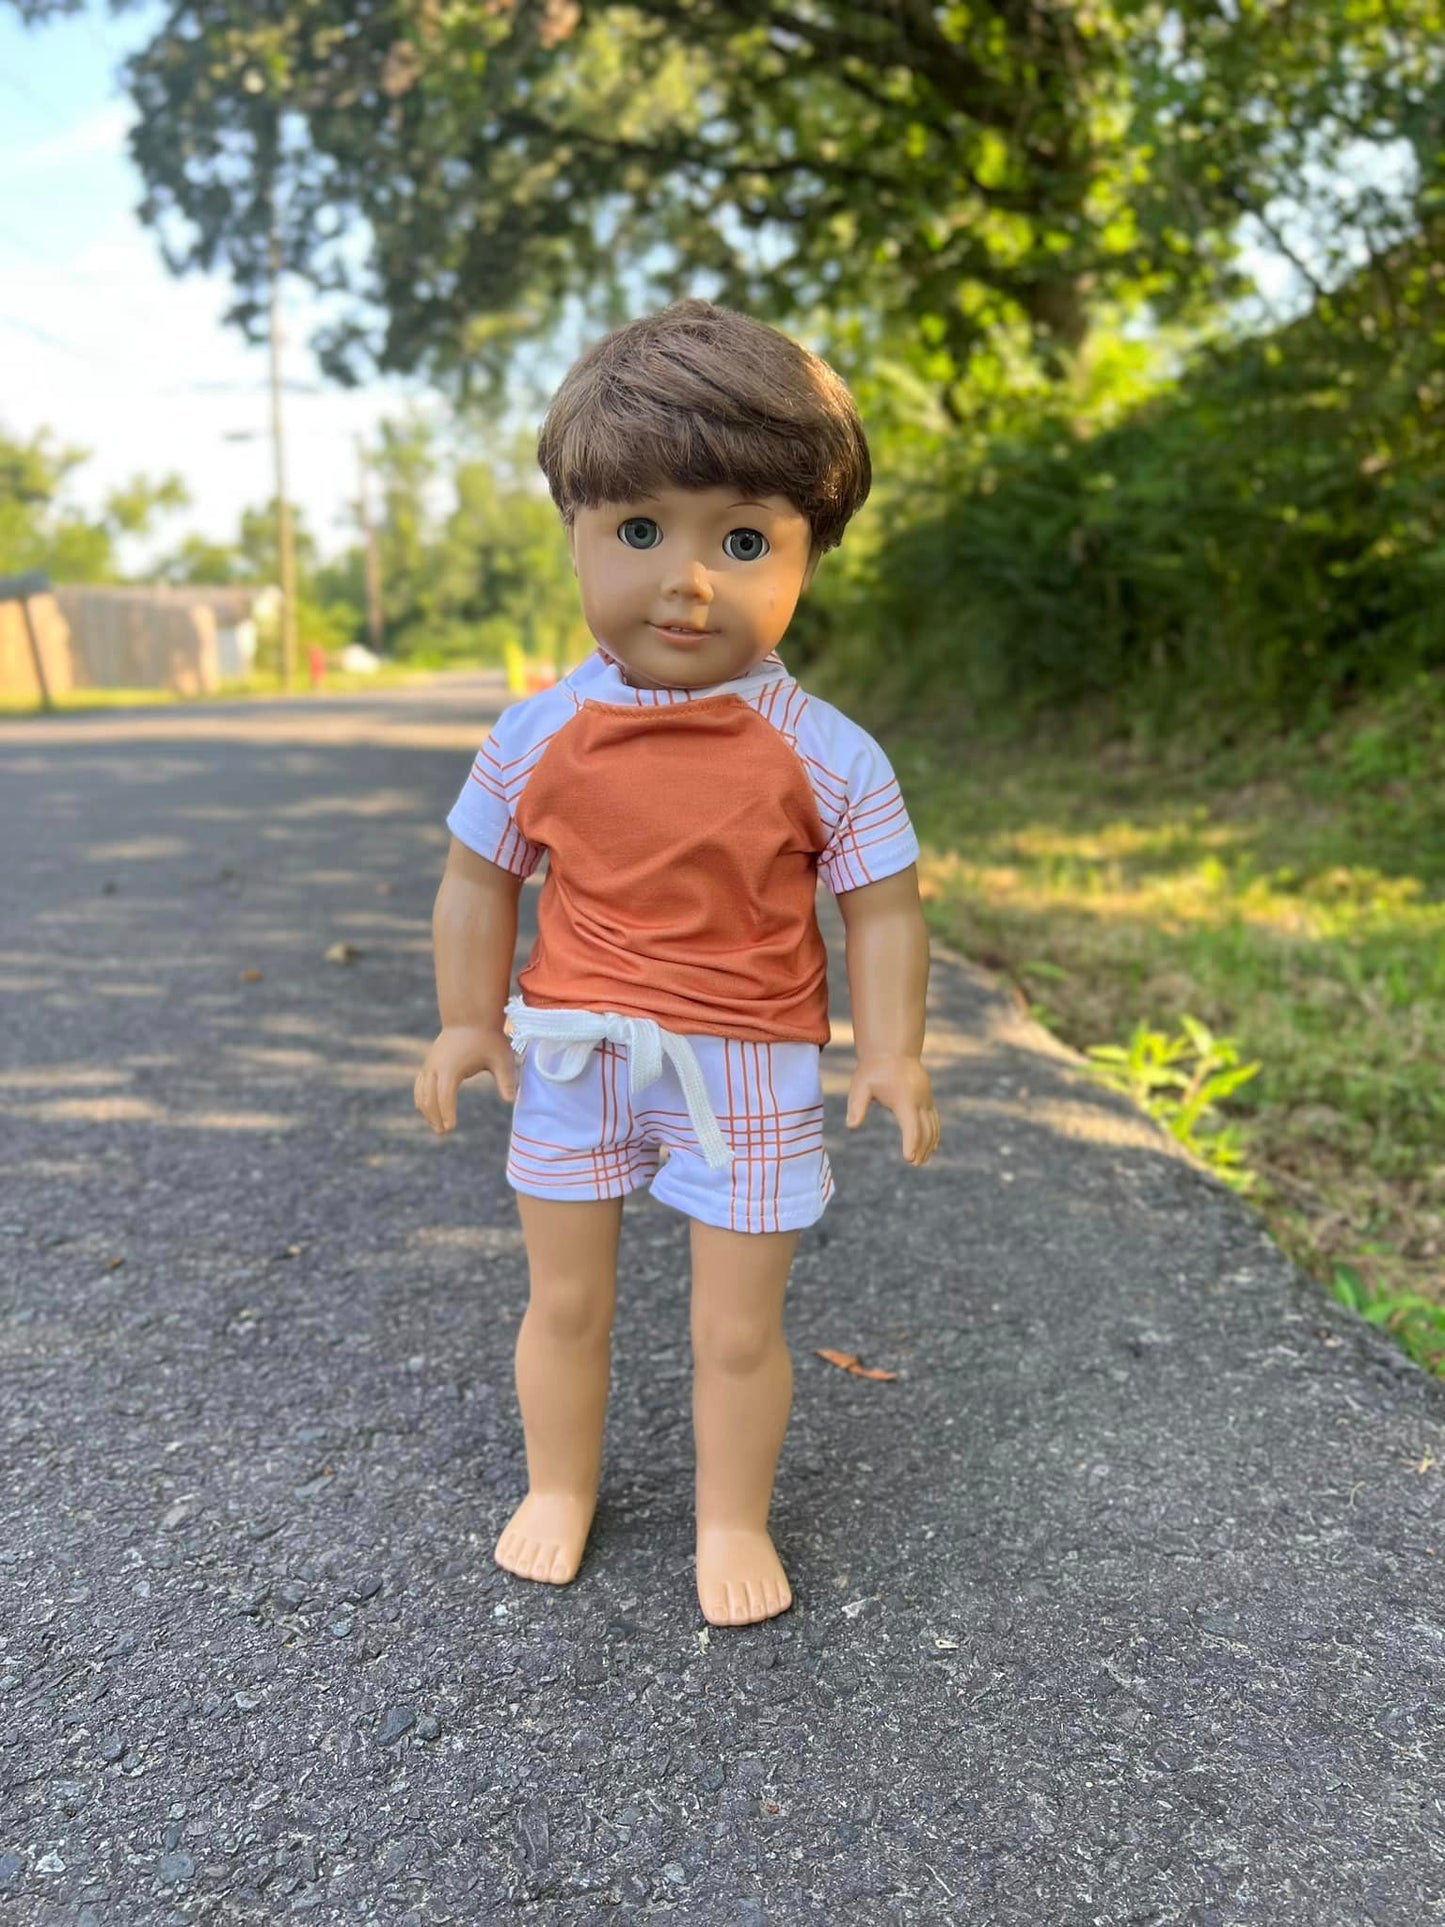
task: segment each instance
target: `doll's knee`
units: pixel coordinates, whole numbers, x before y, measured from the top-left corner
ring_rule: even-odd
[[[731,1313],[693,1318],[691,1331],[694,1364],[711,1370],[737,1375],[745,1375],[758,1370],[784,1341],[779,1320],[773,1316],[744,1317]]]
[[[611,1331],[616,1305],[615,1290],[604,1288],[596,1280],[574,1279],[533,1280],[527,1311],[527,1318],[551,1340],[564,1343],[579,1343],[599,1339]]]

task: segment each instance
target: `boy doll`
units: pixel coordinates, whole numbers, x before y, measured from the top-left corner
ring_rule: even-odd
[[[938,1146],[939,1120],[921,1060],[929,957],[915,869],[918,847],[888,762],[864,730],[799,688],[775,652],[801,594],[871,487],[870,456],[850,393],[829,366],[777,330],[703,300],[687,300],[616,330],[580,356],[552,400],[537,453],[564,524],[595,653],[556,686],[507,708],[481,749],[447,822],[453,837],[433,921],[441,1030],[416,1081],[416,1106],[437,1132],[453,1129],[460,1082],[485,1070],[514,1107],[507,1175],[517,1195],[529,1262],[530,1296],[515,1355],[530,1484],[493,1555],[511,1573],[560,1585],[576,1574],[595,1508],[601,1463],[622,1198],[642,1185],[691,1219],[697,1591],[711,1624],[748,1624],[787,1610],[792,1592],[766,1527],[793,1387],[782,1305],[799,1231],[820,1218],[834,1187],[824,1143],[819,1056],[829,1037],[825,951],[814,908],[820,870],[843,914],[857,1057],[846,1120],[856,1128],[875,1098],[896,1116],[904,1161],[922,1166]],[[547,855],[536,943],[508,1001],[521,883]]]

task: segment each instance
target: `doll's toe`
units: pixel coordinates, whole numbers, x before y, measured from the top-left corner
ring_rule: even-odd
[[[766,1532],[718,1529],[699,1532],[697,1557],[699,1601],[706,1618],[713,1624],[736,1625],[755,1623],[787,1610],[792,1602],[791,1592],[775,1548]]]
[[[498,1538],[494,1553],[496,1563],[520,1577],[556,1584],[566,1584],[574,1577],[580,1565],[595,1506],[595,1495],[566,1493],[529,1494]]]

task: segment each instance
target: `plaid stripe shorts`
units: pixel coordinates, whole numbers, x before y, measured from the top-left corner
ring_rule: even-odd
[[[520,1060],[507,1167],[508,1182],[519,1192],[542,1198],[591,1200],[618,1198],[647,1185],[659,1201],[709,1225],[746,1232],[791,1231],[819,1220],[835,1188],[824,1141],[819,1045],[793,1042],[761,1043],[689,1034],[713,1110],[734,1157],[730,1167],[714,1171],[704,1159],[674,1066],[667,1061],[660,1077],[635,1100],[630,1096],[627,1046],[608,1041],[597,1045],[576,1077],[560,1084],[541,1077],[532,1063],[534,1044]]]

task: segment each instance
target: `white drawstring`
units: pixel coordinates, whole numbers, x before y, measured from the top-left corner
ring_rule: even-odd
[[[504,1010],[512,1026],[512,1049],[520,1059],[530,1041],[539,1045],[533,1056],[534,1067],[544,1079],[561,1084],[581,1074],[593,1049],[607,1040],[628,1048],[630,1094],[636,1097],[661,1076],[665,1056],[675,1067],[692,1124],[708,1166],[718,1170],[734,1161],[710,1103],[697,1057],[686,1037],[664,1030],[652,1019],[574,1009],[541,1009],[527,1006],[519,997],[511,999]],[[554,1047],[558,1053],[552,1069],[543,1061],[542,1046]]]

